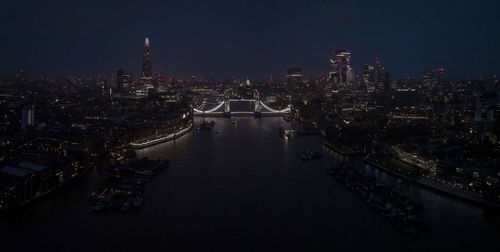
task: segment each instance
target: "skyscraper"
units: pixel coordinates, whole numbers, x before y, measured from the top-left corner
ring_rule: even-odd
[[[33,126],[35,123],[35,106],[33,105],[31,106],[27,106],[22,109],[22,129],[26,129],[27,126]]]
[[[141,76],[143,78],[148,78],[148,79],[152,78],[151,56],[150,53],[150,42],[148,37],[146,37],[145,40],[145,46],[143,60]]]
[[[389,72],[385,72],[384,77],[384,81],[383,79],[384,85],[384,92],[389,92],[391,89],[391,77]]]
[[[341,84],[348,85],[352,83],[354,77],[353,70],[350,63],[350,58],[351,54],[345,49],[338,49],[334,51],[334,59],[330,59],[330,66],[329,77],[330,81],[336,84]]]
[[[374,68],[372,65],[364,64],[363,68],[363,72],[362,79],[365,85],[368,85],[369,83],[373,83],[374,75]]]
[[[375,87],[374,82],[375,84],[374,77],[374,68],[372,65],[364,64],[363,68],[362,77],[362,82],[365,87],[367,90],[367,92],[373,92],[375,91]]]
[[[438,83],[441,84],[443,83],[444,77],[444,68],[438,68]]]
[[[385,67],[382,65],[381,64],[379,60],[377,59],[375,63],[376,73],[376,77],[375,81],[378,89],[381,89],[383,86],[384,75]]]
[[[287,81],[289,86],[294,88],[298,88],[302,82],[302,71],[300,67],[291,67],[293,68],[289,68],[287,72]]]
[[[245,86],[247,86],[247,87],[251,86],[251,83],[248,77],[247,77],[245,81]]]
[[[130,91],[130,87],[132,82],[132,78],[131,74],[128,74],[123,71],[124,70],[120,68],[117,73],[117,89],[118,93],[127,93]]]
[[[422,83],[424,88],[429,89],[429,90],[434,88],[435,84],[434,75],[435,71],[432,69],[427,69],[429,70],[424,70],[422,74]]]

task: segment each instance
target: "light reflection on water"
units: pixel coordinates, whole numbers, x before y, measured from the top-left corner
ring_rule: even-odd
[[[370,248],[376,251],[387,250],[460,250],[471,249],[486,250],[498,247],[497,238],[500,225],[498,211],[490,211],[414,186],[399,189],[425,203],[425,219],[435,228],[431,233],[410,237],[400,233],[379,215],[371,211],[362,200],[326,174],[328,165],[340,163],[344,159],[370,172],[387,183],[398,183],[398,179],[355,160],[344,158],[321,145],[318,137],[312,136],[283,139],[278,136],[279,126],[287,123],[276,117],[259,118],[237,117],[238,123],[233,125],[230,118],[206,118],[217,121],[212,131],[193,131],[173,141],[138,150],[138,157],[165,158],[171,159],[171,167],[158,175],[145,187],[145,204],[141,211],[125,214],[113,213],[98,215],[90,214],[87,199],[99,180],[97,173],[92,173],[82,183],[35,206],[3,219],[0,228],[0,241],[8,248],[22,248],[68,250],[89,250],[164,250],[168,249],[187,250],[308,250],[357,250]],[[296,155],[308,147],[323,152],[323,160],[301,161]],[[44,232],[49,226],[52,232]],[[99,240],[91,237],[106,237]],[[195,118],[196,125],[201,119]]]

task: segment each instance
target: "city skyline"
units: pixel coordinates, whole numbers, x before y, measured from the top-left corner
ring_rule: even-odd
[[[498,18],[493,11],[498,4],[485,1],[470,3],[463,1],[432,3],[427,1],[412,4],[387,1],[376,4],[368,3],[356,5],[341,1],[308,3],[276,1],[271,3],[217,2],[210,5],[198,4],[149,3],[140,8],[131,2],[103,3],[114,7],[105,16],[101,8],[109,7],[88,3],[83,6],[75,4],[59,4],[55,1],[46,4],[34,3],[28,12],[23,11],[29,2],[11,3],[2,12],[3,19],[13,18],[13,22],[0,23],[6,33],[16,32],[16,36],[0,42],[4,57],[0,61],[0,76],[11,76],[21,68],[30,74],[39,75],[43,74],[58,75],[113,73],[120,67],[137,75],[140,70],[140,54],[143,50],[141,40],[145,37],[151,37],[155,64],[154,70],[171,76],[184,78],[193,75],[213,76],[219,79],[249,77],[253,79],[266,79],[270,76],[285,76],[287,67],[300,66],[306,76],[323,76],[328,74],[328,61],[335,49],[345,48],[352,53],[352,64],[356,74],[360,73],[365,63],[373,64],[377,57],[396,79],[402,78],[406,72],[413,78],[420,78],[423,70],[444,67],[448,78],[491,78],[499,68],[498,59],[500,52],[496,47],[500,35],[487,32],[499,29]],[[470,12],[479,13],[472,18],[467,18]],[[138,10],[141,14],[135,18],[133,10]]]
[[[302,67],[298,66],[294,66],[287,69],[288,73],[284,72],[280,73],[281,77],[276,78],[276,80],[285,80],[289,77],[290,69],[300,70],[301,78],[321,78],[331,80],[335,83],[340,82],[347,82],[352,83],[356,81],[366,81],[366,72],[368,66],[373,72],[374,68],[379,73],[377,78],[382,78],[376,81],[378,82],[384,79],[380,72],[384,75],[385,67],[377,56],[373,62],[366,62],[357,71],[350,62],[351,52],[345,48],[337,48],[333,50],[329,60],[329,71],[325,74],[316,76],[312,75],[302,75]],[[145,37],[144,50],[141,70],[140,70],[135,79],[138,80],[146,80],[158,78],[164,78],[165,72],[162,70],[158,71],[154,71],[151,65],[150,41],[150,37]],[[429,78],[429,74],[439,73],[439,78],[442,79],[446,68],[440,67],[424,68],[420,73],[420,75],[412,76],[407,73],[399,77],[390,76],[390,72],[385,72],[391,79],[398,80],[412,79],[413,80],[425,80]],[[187,79],[195,77],[208,80],[227,81],[229,78],[218,78],[211,72],[208,76],[193,74],[190,76],[169,76],[169,78],[178,79]],[[238,76],[232,75],[230,79],[246,79],[248,82],[248,75]],[[14,74],[18,75],[21,74],[27,78],[25,69],[21,69]],[[447,78],[451,80],[470,80],[475,78],[466,77],[464,78]],[[496,80],[498,75],[493,74],[483,79]],[[92,74],[98,78],[101,76],[109,74],[113,75],[115,73],[99,73],[98,75]],[[124,73],[122,67],[119,67],[117,77]],[[134,73],[130,70],[127,74],[131,81]],[[274,74],[270,74],[269,79],[271,82],[273,78]],[[259,81],[265,81],[266,77],[262,77]],[[35,76],[33,75],[27,75],[33,77],[39,77],[44,75]],[[480,76],[476,78],[481,80],[484,76]],[[345,71],[340,69],[347,69],[347,76]],[[332,74],[338,76],[333,78]],[[76,76],[82,76],[77,73]],[[9,78],[7,75],[3,78]],[[253,77],[258,80],[259,77]],[[338,80],[333,80],[337,78],[341,78]]]
[[[1,5],[0,24],[3,36],[0,45],[0,239],[2,251],[384,251],[500,251],[500,87],[497,75],[500,69],[500,16],[496,13],[500,4],[492,1],[417,1],[289,0],[253,1],[249,0],[181,1],[102,1],[22,0]]]

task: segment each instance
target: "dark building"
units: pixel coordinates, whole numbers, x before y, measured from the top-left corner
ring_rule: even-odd
[[[441,84],[443,83],[444,77],[444,68],[438,68],[438,83]]]
[[[391,77],[389,72],[385,72],[384,81],[383,80],[384,84],[384,92],[386,92],[390,91],[391,87]]]
[[[26,80],[26,75],[25,71],[21,69],[20,71],[16,73],[15,78],[16,81],[20,81],[22,82]]]
[[[288,85],[292,87],[299,87],[299,86],[302,82],[302,71],[300,67],[291,67],[293,68],[289,68],[287,72],[287,77]]]
[[[368,92],[373,92],[375,91],[374,78],[374,68],[372,65],[364,64],[363,68],[362,77],[362,83],[366,88]]]
[[[23,127],[22,120],[22,110],[20,106],[10,105],[0,106],[0,118],[2,118],[2,120],[0,120],[0,129],[3,131],[15,131]]]
[[[117,73],[117,89],[118,93],[127,93],[130,91],[131,81],[132,83],[132,78],[131,74],[128,74],[123,71],[124,70],[120,68]]]
[[[382,65],[381,64],[379,60],[376,60],[375,67],[376,65],[376,83],[379,90],[383,88],[385,75],[384,76],[385,67]]]

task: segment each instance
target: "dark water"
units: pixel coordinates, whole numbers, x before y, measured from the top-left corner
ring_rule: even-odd
[[[326,174],[327,165],[340,162],[341,157],[322,147],[317,137],[299,137],[285,141],[278,138],[278,127],[284,122],[277,118],[263,118],[239,117],[237,126],[228,119],[215,117],[216,125],[212,132],[192,132],[176,140],[139,151],[139,155],[155,158],[169,158],[172,166],[156,177],[145,188],[145,205],[139,212],[91,214],[87,199],[101,178],[95,171],[69,190],[54,195],[14,214],[0,217],[0,251],[34,250],[39,251],[106,251],[111,250],[128,251],[157,250],[234,251],[242,250],[261,251],[277,250],[306,251],[365,250],[384,251],[445,250],[449,251],[468,250],[495,250],[499,248],[500,216],[498,211],[488,210],[416,187],[401,188],[425,203],[425,220],[435,228],[431,233],[412,237],[399,232],[380,216],[372,211],[356,196]],[[298,160],[297,153],[308,147],[322,151],[325,157],[321,160],[305,162]],[[389,175],[352,160],[389,183],[398,181]]]

